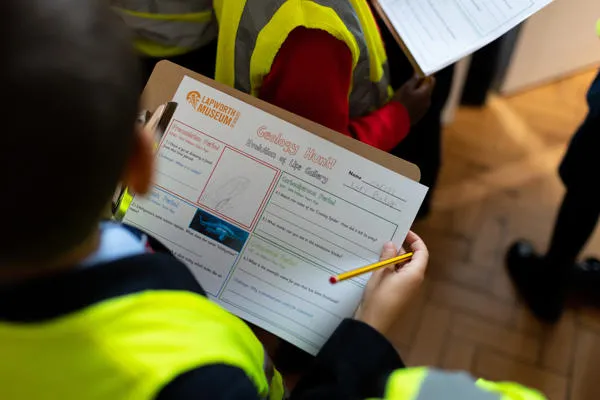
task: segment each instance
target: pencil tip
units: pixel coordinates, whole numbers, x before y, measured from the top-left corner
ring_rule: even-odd
[[[336,277],[335,276],[331,276],[329,279],[330,284],[336,284],[338,281]]]

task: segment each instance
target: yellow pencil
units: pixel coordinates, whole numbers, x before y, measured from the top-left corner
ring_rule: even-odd
[[[350,271],[334,276],[330,277],[330,283],[333,284],[346,280],[371,272],[388,266],[394,264],[410,261],[410,260],[414,254],[413,252],[409,252],[396,257],[385,260],[372,264]]]

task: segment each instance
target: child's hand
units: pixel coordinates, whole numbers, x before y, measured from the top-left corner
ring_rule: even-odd
[[[392,99],[392,101],[397,101],[403,104],[407,109],[410,119],[411,125],[414,125],[421,120],[428,110],[431,103],[431,97],[435,84],[435,80],[433,77],[429,77],[423,80],[417,76],[414,76],[403,85],[395,94]]]
[[[407,236],[405,244],[415,253],[411,261],[403,265],[390,267],[374,272],[367,284],[362,302],[355,314],[355,318],[368,324],[388,338],[391,329],[396,320],[406,311],[411,301],[415,296],[422,284],[429,257],[428,249],[422,239],[411,231]],[[382,251],[381,260],[389,259],[397,255],[394,243],[387,243]],[[401,249],[400,253],[406,252]]]

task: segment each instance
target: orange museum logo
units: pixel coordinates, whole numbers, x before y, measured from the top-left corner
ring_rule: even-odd
[[[230,106],[223,102],[218,101],[213,98],[207,96],[203,96],[196,90],[188,92],[186,96],[187,103],[191,105],[194,110],[212,119],[217,121],[226,126],[233,128],[236,124],[241,114],[238,110]]]

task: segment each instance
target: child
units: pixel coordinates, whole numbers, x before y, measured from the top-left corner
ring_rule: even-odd
[[[0,49],[4,57],[0,67],[0,90],[9,101],[4,105],[4,140],[0,149],[0,172],[6,195],[2,196],[3,230],[0,253],[0,398],[4,400],[57,399],[282,399],[281,379],[271,367],[261,345],[246,324],[208,300],[185,266],[170,255],[148,252],[145,239],[117,224],[99,224],[100,216],[119,179],[140,194],[150,189],[153,168],[152,137],[134,129],[137,105],[137,64],[128,37],[103,0],[3,0],[0,4]],[[521,393],[525,399],[540,399],[538,395],[516,386],[477,384],[465,376],[424,370],[397,370],[403,364],[386,336],[422,282],[428,254],[424,243],[411,232],[407,242],[415,253],[414,259],[400,270],[388,269],[373,275],[355,319],[344,321],[318,355],[311,373],[302,379],[291,396],[298,399],[371,398],[385,395],[391,399],[409,399],[450,388],[443,398],[489,399],[492,393]],[[386,245],[382,257],[389,258],[397,253],[392,245]]]

